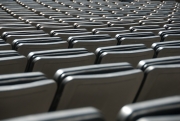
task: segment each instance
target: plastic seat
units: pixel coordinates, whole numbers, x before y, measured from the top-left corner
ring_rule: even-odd
[[[44,37],[49,37],[49,34],[46,34],[44,31],[40,30],[31,30],[27,31],[9,31],[3,32],[2,37],[6,42],[12,44],[12,42],[16,39],[29,38],[33,38],[31,37],[35,38]]]
[[[161,36],[161,41],[168,41],[179,40],[180,39],[180,35],[178,34],[180,34],[180,30],[178,29],[174,30],[170,30],[160,31],[159,34],[160,38]]]
[[[98,48],[100,46],[105,46],[116,45],[117,43],[116,39],[115,38],[111,38],[111,36],[107,34],[101,34],[99,35],[91,35],[75,36],[71,36],[68,38],[69,48],[79,48],[83,47],[87,49],[87,50],[91,52],[95,52],[96,48]]]
[[[35,30],[37,29],[29,24],[23,24],[19,23],[21,24],[17,23],[10,24],[8,23],[3,23],[5,24],[2,23],[2,25],[0,25],[0,35],[4,34],[3,33],[3,32],[10,31],[14,31],[29,30]],[[6,21],[6,19],[3,21],[3,22]],[[6,22],[10,22],[12,21],[8,21]]]
[[[155,52],[154,57],[159,57],[174,56],[178,56],[180,52],[179,49],[180,51],[180,40],[178,40],[176,41],[159,42],[155,43],[152,44],[152,48],[153,48]]]
[[[24,72],[25,70],[26,65],[27,61],[26,57],[18,54],[16,51],[12,50],[4,50],[0,51],[0,57],[1,55],[0,64],[1,69],[0,70],[0,74],[4,74],[17,73]]]
[[[11,50],[12,49],[11,45],[5,42],[4,40],[0,39],[0,50]]]
[[[178,73],[180,69],[179,62],[179,56],[172,56],[170,57],[166,57],[154,59],[144,60],[140,61],[138,65],[138,68],[140,68],[144,71],[145,75],[145,77],[142,84],[140,89],[136,97],[135,101],[140,101],[158,98],[169,96],[178,95],[179,93],[178,88],[179,90],[179,77]],[[171,86],[171,88],[168,87]],[[171,89],[172,87],[173,89],[173,90]],[[148,96],[147,94],[148,92]],[[152,86],[153,85],[155,86]]]
[[[68,48],[68,44],[67,42],[62,40],[61,38],[57,37],[45,37],[43,38],[33,38],[19,39],[15,39],[12,44],[13,49],[15,50],[22,55],[23,55],[27,56],[30,52],[34,51],[38,51],[52,49],[63,49]]]
[[[23,120],[30,121],[40,120],[47,121],[55,121],[59,120],[57,121],[72,120],[80,121],[84,120],[83,121],[87,120],[92,121],[104,121],[104,120],[101,113],[96,108],[90,107],[85,107],[83,108],[71,109],[59,111],[46,113],[31,115],[19,117],[5,120],[3,121],[25,121]]]
[[[162,31],[166,29],[164,28],[163,28],[158,25],[148,25],[144,26],[134,26],[130,27],[130,31],[133,32],[152,32],[156,35],[158,35],[159,31]]]
[[[127,20],[124,20],[120,21],[110,21],[107,23],[109,27],[125,27],[123,28],[128,29],[132,26],[137,26],[140,24],[138,23],[133,22],[135,21],[129,20],[131,21]],[[130,31],[130,30],[129,29],[129,31]]]
[[[156,35],[153,34],[155,33],[149,32],[137,32],[133,33],[127,33],[117,34],[116,37],[117,40],[119,45],[132,44],[145,44],[147,48],[148,47],[151,47],[152,44],[156,42],[158,42],[162,39],[158,36]]]
[[[154,116],[144,117],[137,120],[138,121],[179,121],[180,117],[180,115],[167,115],[163,116]]]
[[[63,29],[61,30],[52,30],[50,34],[51,36],[55,37],[59,37],[66,41],[68,40],[69,36],[73,36],[88,35],[92,35],[92,33],[87,31],[86,29]]]
[[[88,32],[89,31],[92,31],[93,28],[106,27],[107,27],[107,25],[102,23],[103,22],[78,22],[80,23],[75,23],[74,26],[74,28],[79,29],[86,28]]]
[[[55,75],[55,79],[59,84],[59,90],[56,95],[57,95],[57,101],[54,102],[54,109],[58,110],[81,107],[89,105],[93,106],[98,109],[104,114],[105,120],[115,120],[116,118],[117,113],[120,107],[124,105],[124,104],[131,103],[138,89],[140,84],[143,77],[143,75],[141,71],[137,69],[132,69],[132,67],[127,63],[115,63],[113,64],[107,64],[87,66],[82,66],[73,68],[61,69],[58,70]],[[128,96],[124,95],[128,94]]]
[[[132,104],[125,105],[119,112],[118,117],[118,121],[143,121],[139,119],[141,118],[151,116],[161,116],[172,115],[179,114],[180,109],[179,105],[180,101],[180,97],[178,96],[171,96],[173,97],[169,97],[157,99],[141,102],[136,103]],[[166,120],[167,119],[163,120],[166,121]],[[158,120],[157,120],[155,121],[160,121]],[[148,119],[147,121],[149,121]]]
[[[125,33],[129,32],[129,30],[125,30],[125,28],[123,27],[108,27],[104,28],[94,28],[92,31],[94,35],[98,34],[96,35],[101,34],[108,34],[112,37],[114,38],[116,35],[117,34],[121,33]]]
[[[41,23],[40,21],[40,23],[36,25],[36,26],[38,30],[42,30],[45,31],[45,32],[50,34],[52,30],[56,30],[67,29],[73,29],[73,26],[69,25],[66,23]]]
[[[38,51],[30,52],[28,56],[28,63],[26,69],[26,71],[30,72],[31,71],[40,71],[44,73],[49,78],[53,78],[53,76],[57,69],[62,68],[77,66],[92,64],[93,64],[95,59],[95,55],[94,54],[87,51],[86,49],[82,48],[78,48],[76,49],[62,49],[50,50]]]
[[[126,45],[116,46],[100,47],[96,49],[96,62],[94,62],[98,64],[101,63],[105,63],[122,62],[128,62],[132,64],[134,68],[135,67],[136,67],[139,61],[146,58],[146,59],[154,57],[153,56],[154,51],[150,48],[146,48],[146,46],[142,44],[133,44],[131,45]]]
[[[23,73],[11,74],[1,75],[0,88],[1,88],[0,93],[0,106],[3,111],[1,111],[0,118],[1,120],[6,118],[10,118],[20,116],[33,114],[47,112],[49,109],[53,98],[57,88],[57,85],[54,80],[48,79],[40,72],[34,72],[30,73]],[[18,107],[18,112],[17,110]]]

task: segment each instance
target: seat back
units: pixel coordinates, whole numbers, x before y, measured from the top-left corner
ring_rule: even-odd
[[[137,120],[138,121],[179,121],[180,117],[180,115],[167,115],[163,116],[154,116],[144,117]]]
[[[173,97],[169,97],[157,99],[142,102],[131,104],[130,104],[123,106],[119,112],[118,117],[118,121],[135,121],[143,117],[152,116],[157,116],[170,115],[179,114],[180,108],[180,96],[171,96]],[[156,121],[158,121],[157,119]]]
[[[12,44],[13,49],[17,51],[21,54],[27,56],[30,52],[34,51],[38,51],[52,49],[58,49],[62,48],[63,49],[68,48],[68,44],[67,42],[62,40],[61,38],[57,37],[45,37],[41,38],[31,38],[19,39],[15,39]]]
[[[145,71],[144,70],[145,76],[143,82],[139,91],[136,97],[135,102],[136,102],[153,99],[170,96],[177,95],[179,95],[180,81],[179,82],[180,74],[179,76],[180,68],[180,64],[173,64],[171,65],[156,65],[147,67]],[[169,88],[170,87],[172,88]]]
[[[77,66],[84,65],[93,64],[95,59],[95,55],[92,53],[87,51],[86,49],[82,48],[79,48],[75,49],[63,49],[55,50],[37,51],[29,53],[28,58],[28,63],[26,69],[26,71],[40,71],[44,73],[45,73],[48,78],[53,78],[54,73],[60,68],[64,68]]]
[[[26,115],[39,113],[46,112],[49,110],[50,106],[56,90],[57,86],[57,85],[54,80],[52,80],[45,78],[43,74],[38,72],[33,73],[13,74],[1,75],[0,94],[0,106],[2,110],[0,112],[0,119],[11,118],[13,117]]]
[[[124,104],[131,103],[134,98],[135,94],[136,94],[140,84],[143,77],[143,75],[141,71],[136,69],[133,70],[129,70],[120,72],[116,72],[101,74],[96,74],[90,75],[92,74],[84,75],[76,75],[68,76],[62,80],[60,89],[61,88],[62,90],[60,100],[58,104],[57,109],[58,110],[88,106],[93,106],[99,109],[105,117],[106,120],[115,120],[118,110],[118,108],[122,107]],[[127,95],[128,93],[128,96],[124,96]]]
[[[25,121],[23,120],[30,121],[40,120],[53,121],[63,121],[68,120],[75,121],[73,120],[80,121],[104,121],[104,120],[101,113],[96,108],[90,107],[84,107],[86,108],[81,108],[65,110],[53,112],[38,114],[25,116],[9,119],[3,121]]]
[[[146,46],[142,44],[133,44],[131,45],[112,46],[104,47],[99,47],[96,51],[97,58],[95,63],[105,63],[122,62],[128,62],[132,64],[134,68],[135,67],[136,67],[139,61],[145,58],[148,59],[148,58],[152,58],[153,56],[154,51],[150,48],[146,48]]]

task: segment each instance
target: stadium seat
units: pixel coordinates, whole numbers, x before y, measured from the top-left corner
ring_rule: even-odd
[[[130,104],[123,106],[119,112],[118,117],[118,121],[145,121],[139,119],[144,117],[151,116],[161,116],[172,115],[179,114],[180,109],[179,105],[180,101],[180,96],[171,96],[173,97],[169,97],[157,99],[142,102],[131,104]],[[160,120],[155,120],[158,121]],[[147,121],[149,121],[148,119]],[[170,121],[169,119],[168,121]]]
[[[95,28],[92,30],[93,34],[108,34],[113,38],[117,35],[115,34],[124,33],[128,33],[129,31],[130,30],[125,30],[125,28],[123,27],[107,27],[105,28]]]
[[[179,121],[180,117],[180,115],[167,115],[163,116],[154,116],[144,117],[137,120],[138,121]]]
[[[46,34],[44,31],[40,30],[31,30],[27,31],[9,31],[3,32],[2,37],[6,42],[12,44],[13,40],[17,39],[26,38],[31,38],[35,37],[33,38],[42,37],[49,37],[49,34]]]
[[[67,41],[69,37],[69,36],[73,36],[88,35],[92,35],[92,32],[89,32],[85,29],[64,29],[60,30],[52,30],[50,34],[52,37],[58,37],[63,38],[61,39]]]
[[[22,55],[18,55],[20,54],[13,50],[3,50],[1,51],[0,52],[0,57],[1,55],[0,62],[0,74],[16,73],[24,72],[25,70],[26,65],[27,61],[26,57]]]
[[[31,115],[20,117],[8,119],[3,120],[6,121],[25,121],[23,120],[30,121],[34,121],[36,120],[41,121],[39,120],[48,121],[63,121],[67,120],[76,121],[104,121],[104,120],[101,113],[96,109],[92,107],[87,107],[83,108],[73,109],[58,111],[54,112],[46,113]]]
[[[117,34],[116,37],[117,40],[119,45],[134,44],[145,44],[147,48],[148,47],[152,47],[151,46],[154,42],[158,42],[162,39],[158,36],[154,35],[154,33],[150,32],[136,32],[134,33],[127,33]]]
[[[144,25],[142,26],[134,26],[130,27],[130,31],[133,32],[150,32],[148,31],[155,33],[153,34],[158,35],[159,31],[165,30],[165,28],[161,27],[158,25]]]
[[[143,44],[131,44],[127,45],[113,46],[101,47],[97,48],[96,51],[96,62],[94,62],[98,64],[102,63],[106,63],[121,62],[128,62],[132,64],[134,66],[132,67],[136,67],[139,61],[146,58],[147,59],[149,59],[153,57],[153,53],[154,53],[153,49],[149,48],[145,48],[147,47]]]
[[[0,57],[0,74],[8,74],[10,79],[12,74],[21,73],[22,79],[15,79],[18,83],[12,83],[12,79],[0,82],[0,84],[5,82],[10,84],[6,90],[8,94],[14,91],[9,92],[8,90],[13,90],[13,87],[20,83],[18,82],[27,79],[22,77],[31,72],[36,73],[37,71],[44,74],[46,78],[54,79],[53,84],[55,83],[54,93],[50,96],[51,100],[45,107],[50,107],[43,111],[26,114],[20,109],[19,114],[16,105],[12,103],[8,105],[8,100],[6,106],[8,110],[12,107],[15,114],[1,111],[4,116],[14,114],[10,118],[28,115],[50,115],[54,121],[52,114],[57,112],[50,111],[63,110],[86,107],[94,107],[101,111],[106,121],[113,121],[117,120],[117,115],[120,108],[125,105],[142,101],[166,97],[168,96],[179,95],[179,84],[180,60],[179,56],[180,50],[179,46],[180,34],[180,5],[177,0],[123,0],[29,0],[0,0]],[[89,118],[87,115],[81,119],[80,116],[84,115],[80,110],[77,117],[68,118],[72,115],[67,115],[66,119],[75,121],[82,120],[86,117],[88,121],[92,120],[92,114]],[[145,116],[134,120],[152,119],[153,117]],[[26,107],[26,102],[30,102],[30,97],[29,100],[24,102],[22,101],[23,107]],[[94,117],[97,120],[103,120],[100,118]],[[35,83],[27,81],[28,82],[23,84]],[[44,121],[46,117],[40,117]],[[27,111],[31,108],[29,104]],[[37,78],[32,77],[34,81]],[[31,96],[29,94],[23,97]],[[38,97],[38,103],[41,102]],[[4,100],[1,97],[0,102]],[[13,99],[19,97],[14,96]]]
[[[152,44],[152,48],[153,48],[155,52],[153,57],[155,58],[158,57],[174,56],[178,56],[180,52],[180,47],[179,43],[180,45],[180,40],[176,40],[176,41],[159,42],[155,43]]]
[[[48,78],[53,78],[53,76],[57,69],[62,68],[77,66],[92,64],[94,63],[95,57],[94,53],[88,52],[86,49],[82,48],[77,48],[75,49],[60,49],[50,50],[38,51],[30,52],[27,57],[28,58],[28,62],[26,67],[26,71],[28,72],[35,71],[40,71],[44,73]]]
[[[20,116],[34,114],[38,113],[47,112],[49,109],[53,98],[56,91],[57,85],[54,80],[48,79],[42,73],[38,72],[33,72],[31,73],[23,73],[11,74],[1,75],[0,88],[1,88],[0,93],[0,104],[1,110],[0,119],[10,118]]]
[[[171,57],[166,57],[153,59],[141,60],[139,63],[137,67],[144,71],[145,76],[142,83],[138,93],[137,92],[136,98],[134,101],[136,102],[158,98],[169,96],[178,95],[180,94],[178,90],[179,90],[179,74],[178,74],[180,70],[179,59],[180,59],[179,56],[169,56]],[[172,88],[174,89],[172,91],[171,87]],[[169,88],[170,86],[171,88]]]
[[[117,45],[117,42],[115,38],[111,38],[111,36],[107,34],[100,34],[98,35],[91,35],[75,36],[71,36],[68,38],[69,48],[79,48],[84,47],[90,52],[95,52],[96,49],[100,46],[106,46]]]
[[[143,77],[143,72],[138,69],[132,69],[132,67],[127,63],[115,63],[113,64],[106,64],[87,66],[83,66],[71,68],[59,69],[55,74],[55,79],[59,86],[58,88],[59,88],[56,94],[56,97],[51,109],[61,110],[64,109],[75,108],[82,107],[90,105],[100,110],[104,116],[105,120],[112,121],[110,120],[115,120],[115,118],[118,112],[118,109],[124,105],[132,102],[141,82]]]
[[[52,49],[63,49],[68,48],[68,44],[67,42],[62,40],[61,38],[57,37],[43,37],[41,38],[33,38],[19,39],[15,39],[12,44],[13,49],[17,51],[18,53],[22,55],[27,56],[30,52],[35,51],[47,50]]]
[[[4,40],[0,39],[0,50],[11,50],[11,48],[12,48],[10,44],[6,43]]]

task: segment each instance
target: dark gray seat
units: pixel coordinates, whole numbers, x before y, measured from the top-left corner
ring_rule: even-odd
[[[102,16],[105,18],[118,19],[116,18],[121,17],[125,15],[123,14],[108,14],[110,15],[106,15]],[[112,11],[114,10],[110,10],[110,12]]]
[[[5,121],[36,121],[34,120],[39,121],[68,121],[66,120],[73,121],[104,121],[104,120],[101,113],[96,108],[90,107],[85,107],[83,108],[71,109],[58,111],[54,112],[45,113],[32,115],[25,116],[14,118],[8,119],[3,120]]]
[[[149,25],[160,25],[158,26],[163,27],[165,23],[166,24],[169,22],[164,20],[165,19],[148,19],[146,20],[141,20],[139,21],[140,25],[144,25],[142,26],[146,25],[144,26]]]
[[[69,29],[73,29],[73,26],[71,26],[66,23],[51,23],[47,22],[49,23],[44,23],[40,22],[40,23],[36,25],[36,26],[38,30],[41,30],[46,31],[44,32],[51,34],[49,33],[53,30]]]
[[[169,23],[179,23],[180,19],[179,17],[177,18],[172,18],[168,19]]]
[[[48,34],[41,30],[26,30],[28,31],[24,30],[26,31],[9,31],[3,32],[2,37],[6,42],[12,44],[12,42],[16,39],[31,38],[47,37],[49,37],[49,34]]]
[[[116,39],[115,38],[111,38],[111,36],[107,34],[101,34],[99,35],[91,35],[75,36],[71,36],[68,38],[69,48],[79,48],[83,47],[87,49],[87,50],[91,52],[95,52],[95,51],[100,45],[101,47],[104,46],[102,47],[107,46],[116,45],[117,43]]]
[[[167,34],[163,36],[164,41],[166,41],[179,40],[180,38],[180,34]]]
[[[59,21],[59,19],[66,18],[73,18],[71,17],[73,16],[69,15],[61,14],[63,15],[54,16],[50,16],[49,18],[50,20]]]
[[[0,27],[0,35],[4,34],[3,33],[3,32],[10,31],[15,31],[30,30],[35,30],[37,29],[29,24],[15,23],[9,24],[9,20],[8,22],[7,20],[8,23],[5,23],[6,20],[4,20],[4,25],[3,23]]]
[[[150,59],[142,60],[138,63],[137,68],[139,68],[144,71],[148,68],[146,67],[157,65],[166,65],[179,64],[180,62],[180,56],[171,56],[169,57],[165,57]]]
[[[97,15],[91,15],[89,14],[85,15],[87,14],[81,15],[83,14],[81,14],[74,15],[75,17],[80,18],[84,18],[88,20],[91,18],[96,17],[94,18],[99,17],[101,16]]]
[[[179,74],[180,68],[180,63],[179,65],[180,60],[179,56],[169,56],[171,57],[166,57],[153,59],[141,60],[138,65],[138,68],[140,68],[144,71],[145,75],[145,76],[142,83],[138,93],[137,94],[135,101],[140,101],[158,98],[169,96],[176,95],[180,94],[178,90],[179,90],[179,78],[180,78]],[[172,88],[169,88],[170,87]]]
[[[83,66],[71,68],[60,69],[56,72],[55,77],[56,82],[59,84],[59,90],[56,95],[55,100],[52,106],[53,108],[52,109],[60,110],[65,109],[82,107],[91,105],[95,107],[100,110],[104,114],[105,120],[110,121],[114,121],[118,112],[119,108],[128,103],[132,103],[133,100],[136,93],[139,88],[139,84],[140,84],[143,77],[143,73],[138,69],[132,69],[132,67],[127,63],[113,63],[109,64]],[[124,96],[127,95],[128,93],[128,96]]]
[[[136,22],[139,22],[139,20],[143,20],[144,19],[143,16],[142,16],[136,15],[138,16],[129,16],[119,17],[118,20],[122,21],[126,21],[131,20],[132,22],[132,20]],[[134,11],[134,9],[130,10],[133,11]],[[126,7],[125,9],[127,9]],[[138,23],[138,25],[139,25],[139,24]]]
[[[54,12],[50,11],[43,11],[45,12],[40,12],[39,15],[41,15],[45,17],[45,18],[49,18],[51,16],[55,16],[62,15],[62,13],[61,12],[53,11]]]
[[[66,23],[61,23],[54,21],[56,22],[37,22],[36,24],[36,28],[39,29],[41,28],[39,27],[46,26],[68,26],[70,24]]]
[[[38,19],[28,18],[30,19],[26,19],[23,21],[34,26],[35,26],[37,25],[33,23],[35,23],[40,22],[38,23],[45,22],[56,22],[52,19],[47,19],[41,18],[43,19]]]
[[[27,56],[30,52],[35,51],[47,50],[52,49],[63,49],[68,48],[68,44],[67,42],[62,40],[61,38],[57,37],[45,37],[41,38],[33,38],[19,39],[15,39],[12,44],[12,48],[22,55],[23,55]]]
[[[171,96],[173,97],[169,97],[157,99],[141,102],[136,103],[132,104],[125,105],[119,112],[118,117],[118,121],[145,121],[139,119],[143,117],[154,116],[160,116],[173,115],[177,114],[179,115],[180,108],[179,103],[180,105],[180,96]],[[147,121],[152,121],[150,120],[144,120]],[[167,120],[169,121],[171,121],[172,120]],[[167,121],[166,120],[162,120],[165,121]],[[155,120],[158,121],[160,120]]]
[[[74,25],[74,23],[87,21],[87,22],[89,21],[84,18],[63,18],[58,21],[62,23],[67,23],[71,25]]]
[[[97,28],[103,27],[107,27],[107,25],[101,22],[79,22],[74,24],[74,28],[79,29],[86,28],[88,32],[89,30],[91,33],[92,29]]]
[[[28,19],[43,19],[48,20],[42,16],[34,15],[36,16],[23,16],[19,17],[20,20],[25,21]]]
[[[159,31],[162,31],[166,29],[162,27],[161,27],[158,25],[145,25],[143,26],[131,26],[130,29],[131,32],[152,32],[156,35],[158,35]]]
[[[90,21],[93,22],[104,22],[102,23],[107,24],[107,22],[112,21],[112,20],[116,21],[118,19],[107,17],[109,18],[99,17],[97,18],[90,18]]]
[[[4,40],[0,39],[0,50],[11,50],[12,49],[11,45],[5,42]]]
[[[176,40],[176,41],[159,42],[155,43],[152,44],[152,48],[153,48],[155,52],[154,54],[154,58],[159,57],[174,56],[178,56],[180,52],[180,40]]]
[[[16,24],[16,22],[25,23],[17,19],[0,19],[0,23],[5,23],[3,24],[8,23],[10,22],[13,23],[15,22]]]
[[[139,61],[146,58],[146,59],[151,58],[153,57],[153,53],[154,53],[153,49],[149,48],[145,48],[147,47],[143,44],[131,44],[133,45],[128,45],[112,46],[104,47],[100,47],[96,49],[96,59],[95,63],[97,64],[104,63],[121,62],[127,62],[131,63],[134,67],[136,67]]]
[[[59,37],[66,41],[68,40],[69,36],[73,36],[88,35],[92,35],[92,32],[89,32],[85,29],[63,29],[61,30],[52,30],[50,34],[50,35],[55,37]]]
[[[175,29],[180,29],[180,23],[175,23],[177,24],[166,24],[163,26],[167,29],[172,29],[170,30]]]
[[[141,118],[136,121],[179,121],[180,117],[180,115],[167,115],[163,116],[150,116]]]
[[[28,8],[30,9],[37,14],[41,13],[42,12],[47,12],[45,11],[50,12],[54,12],[54,10],[49,8],[45,8],[41,6],[42,7],[36,8]],[[59,12],[59,10],[57,9],[55,10]]]
[[[48,79],[40,72],[34,72],[30,73],[23,73],[11,74],[1,75],[0,84],[0,106],[1,108],[0,119],[10,118],[20,116],[34,114],[38,113],[47,112],[49,109],[55,93],[56,91],[57,85],[54,80]]]
[[[127,33],[117,34],[116,37],[117,40],[119,45],[128,44],[145,44],[146,46],[147,47],[151,47],[152,44],[156,42],[158,42],[162,39],[158,36],[156,35],[153,34],[155,33],[149,32],[137,32],[133,33]]]
[[[82,48],[78,48],[74,49],[62,49],[48,50],[40,51],[30,52],[28,56],[28,63],[26,69],[26,71],[40,71],[44,73],[48,78],[52,78],[57,69],[62,68],[77,66],[92,64],[93,64],[95,59],[95,55],[94,54],[87,51],[86,49]]]
[[[93,10],[89,12],[89,14],[94,15],[99,15],[100,16],[112,14],[106,11]]]
[[[128,33],[129,31],[130,30],[125,30],[125,28],[123,27],[107,27],[105,28],[95,28],[92,30],[93,34],[108,34],[112,37],[114,38],[116,34],[123,33]]]
[[[39,16],[33,12],[11,12],[11,14],[14,18],[18,19],[19,17],[28,16]]]
[[[132,26],[137,26],[140,24],[138,23],[133,22],[135,21],[129,20],[124,20],[120,21],[110,21],[107,23],[109,27],[125,27],[123,28],[128,29]],[[130,30],[129,29],[129,31],[130,31]]]
[[[25,56],[19,55],[16,51],[12,50],[2,50],[4,51],[0,51],[0,68],[1,68],[0,70],[0,74],[4,74],[17,73],[24,72],[26,66],[27,60]]]
[[[174,29],[176,30],[170,30],[160,31],[159,34],[160,38],[161,36],[161,41],[168,41],[179,40],[180,38],[180,30],[178,29]]]
[[[145,16],[145,18],[150,20],[151,19],[164,19],[166,21],[168,18],[168,16],[162,16],[161,14],[159,15],[149,15]]]

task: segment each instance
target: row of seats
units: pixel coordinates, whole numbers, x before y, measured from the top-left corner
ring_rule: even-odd
[[[118,112],[119,108],[126,104],[136,102],[159,98],[174,95],[179,95],[179,78],[180,66],[179,64],[180,60],[180,56],[172,56],[168,57],[153,59],[149,59],[140,61],[137,69],[132,67],[129,63],[117,63],[94,65],[82,66],[59,69],[54,76],[54,80],[46,78],[42,73],[38,72],[32,72],[26,73],[1,75],[1,98],[0,102],[1,108],[4,112],[1,112],[0,118],[7,118],[11,116],[25,115],[27,114],[36,113],[74,108],[80,107],[93,106],[101,110],[107,120],[113,120]],[[16,103],[15,107],[19,107],[16,113],[16,108],[12,108]],[[39,63],[43,65],[43,60]],[[81,63],[81,61],[72,60]],[[50,74],[53,72],[48,72],[46,73]],[[69,61],[68,58],[64,60]]]
[[[162,114],[164,115],[179,112],[178,102],[180,97],[172,97],[173,103],[177,103],[169,112],[158,109],[154,105],[169,107],[169,99],[163,99],[152,104],[151,102],[140,103],[140,102],[179,94],[180,50],[180,19],[179,4],[174,1],[162,1],[136,0],[133,2],[121,2],[117,0],[87,0],[89,1],[74,0],[70,1],[66,0],[13,0],[0,1],[0,33],[1,37],[0,44],[0,81],[0,108],[1,106],[0,120],[31,120],[94,121],[113,121],[117,120],[122,121],[136,121],[150,120],[152,119],[140,119],[141,117]],[[22,118],[8,119],[10,118],[41,113],[46,113],[35,116],[30,116]],[[58,110],[64,110],[66,111],[54,112]],[[156,112],[150,112],[153,110],[160,110]],[[174,107],[177,106],[177,111]]]
[[[172,96],[174,97],[170,97],[158,99],[132,104],[127,105],[123,106],[119,112],[117,117],[117,121],[179,121],[180,117],[179,113],[180,109],[179,105],[180,101],[180,97],[178,96]],[[83,108],[73,109],[59,111],[47,113],[32,115],[4,120],[2,121],[25,121],[23,120],[30,121],[34,121],[36,120],[41,121],[39,120],[46,121],[65,121],[69,120],[74,121],[105,121],[102,114],[98,109],[91,107],[87,107]]]
[[[174,40],[178,39],[180,31],[180,30],[159,31],[160,35],[161,36],[156,36],[151,32],[144,32],[130,33],[126,33],[116,34],[116,39],[111,37],[108,33],[108,30],[107,32],[103,31],[97,31],[101,33],[102,34],[96,35],[89,35],[85,32],[86,35],[75,36],[71,36],[65,41],[61,40],[62,36],[68,36],[64,34],[62,34],[66,31],[62,30],[58,30],[58,31],[63,31],[61,34],[59,33],[56,33],[57,31],[54,31],[54,37],[43,37],[39,37],[43,34],[41,30],[32,30],[30,31],[19,31],[4,32],[2,38],[7,41],[12,42],[12,49],[16,50],[21,54],[27,56],[30,52],[34,51],[50,49],[54,49],[73,48],[80,48],[84,47],[89,50],[87,51],[94,52],[99,47],[118,45],[135,44],[145,44],[148,48],[152,47],[152,44],[158,42],[165,42]],[[1,40],[2,44],[1,45],[3,50],[6,49],[11,49],[9,45]],[[77,32],[81,33],[83,31],[87,31],[85,30],[81,29],[77,29],[75,30],[67,30],[68,33],[75,32],[77,35]],[[118,33],[120,32],[114,32],[115,29],[118,29],[116,28],[110,28],[111,29],[113,34]],[[37,34],[41,33],[41,35],[40,36]],[[32,36],[36,36],[33,39]],[[33,34],[31,37],[31,33]],[[32,33],[37,33],[35,34]],[[27,35],[28,37],[25,36]],[[46,45],[51,45],[49,46]]]
[[[179,38],[179,29],[171,30],[166,30],[158,25],[145,25],[141,23],[153,20],[152,24],[158,24],[157,21],[159,21],[162,23],[161,19],[148,19],[144,21],[142,20],[140,21],[142,26],[136,26],[129,24],[129,22],[135,22],[138,16],[129,15],[125,18],[119,18],[117,13],[114,17],[106,15],[102,17],[98,17],[92,18],[98,20],[102,21],[107,18],[109,27],[104,27],[107,26],[101,23],[102,22],[91,21],[84,18],[76,18],[68,17],[70,13],[74,15],[74,11],[65,9],[65,8],[58,11],[56,10],[54,14],[49,11],[53,10],[45,8],[49,6],[45,5],[45,2],[49,4],[53,2],[42,1],[33,1],[29,2],[25,1],[17,1],[10,4],[5,3],[0,7],[12,14],[8,16],[2,12],[2,20],[7,19],[7,21],[13,20],[12,24],[6,24],[6,20],[2,25],[1,31],[2,37],[2,49],[11,49],[10,45],[15,50],[21,55],[27,56],[28,62],[24,62],[22,67],[20,64],[19,68],[23,71],[15,71],[11,70],[7,71],[3,71],[1,74],[11,73],[15,73],[27,71],[42,71],[42,66],[37,65],[39,68],[33,70],[33,65],[30,70],[28,65],[30,56],[32,51],[36,51],[47,50],[55,49],[76,48],[86,48],[90,53],[93,52],[98,56],[93,60],[95,61],[87,64],[97,63],[96,64],[102,63],[119,62],[129,62],[135,67],[140,60],[154,57],[158,57],[169,56],[172,52],[174,56],[179,54],[179,46],[175,44],[174,42],[170,42],[169,46],[166,44],[163,48],[161,44],[161,48],[157,50],[153,48],[155,50],[150,49],[149,47],[158,42],[175,40]],[[136,51],[133,50],[129,51],[124,50],[124,46],[119,46],[119,51],[117,46],[112,48],[111,46],[119,44],[117,45],[135,44],[145,44],[146,47],[139,49]],[[47,13],[48,15],[60,14],[65,13],[64,17],[55,15],[56,19],[46,19],[44,18],[46,14],[41,13],[41,11],[35,11],[35,6],[41,6],[44,5],[46,7],[38,9],[42,10],[47,9]],[[110,52],[104,51],[107,53],[106,56],[99,55],[97,51],[99,51],[99,47],[102,48],[104,46],[110,46],[110,47],[104,48]],[[53,70],[47,69],[48,73],[52,71],[51,75],[46,73],[48,77],[52,77],[55,71],[59,68],[66,67],[70,66],[62,66],[56,63],[57,68]],[[115,23],[115,18],[117,18],[116,22],[123,22],[120,26],[113,26],[111,20]],[[96,15],[104,14],[106,10],[104,8],[103,10],[95,11]],[[172,20],[178,19],[174,16],[168,20],[170,24]],[[20,5],[19,9],[12,8],[15,4]],[[125,29],[126,25],[130,26],[130,31]],[[53,57],[49,57],[50,61],[56,61]],[[124,58],[122,54],[128,55],[128,59]],[[19,24],[20,20],[29,24],[20,23]],[[68,25],[73,24],[76,29]],[[169,4],[165,6],[171,6],[173,9],[173,5]],[[23,13],[25,9],[28,10],[27,13]],[[61,23],[55,22],[57,18]],[[8,65],[9,68],[13,68],[15,65],[10,66]],[[129,55],[133,55],[132,58],[129,59]],[[19,18],[15,22],[14,18]],[[28,29],[28,31],[21,31],[25,29]],[[37,29],[43,29],[41,30],[35,30],[36,28],[37,25]],[[47,65],[50,66],[48,61],[47,59]],[[127,17],[135,18],[133,20]],[[124,20],[117,21],[120,19],[126,19]],[[26,69],[23,67],[27,64]],[[41,3],[42,5],[39,5],[37,2]],[[16,31],[8,31],[13,29]],[[72,66],[80,66],[75,64]],[[167,29],[172,28],[170,27],[166,27]],[[72,49],[73,52],[77,49]],[[130,10],[133,9],[133,5]],[[51,15],[49,18],[53,18]],[[83,12],[81,11],[75,11],[78,12]],[[138,46],[134,45],[131,47]],[[39,17],[38,13],[41,15]],[[156,35],[159,33],[159,36]],[[69,2],[66,4],[70,4]],[[145,13],[148,11],[144,11]],[[68,14],[65,12],[69,12]],[[53,30],[56,28],[57,30]],[[51,37],[49,37],[49,33]],[[174,45],[170,44],[174,43]],[[21,60],[19,63],[21,64]],[[124,21],[126,24],[125,26]],[[95,28],[100,27],[102,28]],[[113,38],[110,37],[117,37]],[[115,57],[118,56],[119,58]]]
[[[139,61],[143,59],[148,59],[167,56],[175,56],[179,55],[180,51],[179,41],[172,41],[168,42],[162,42],[154,43],[153,45],[153,49],[149,48],[148,48],[143,44],[131,44],[119,46],[114,46],[100,47],[97,49],[95,54],[91,52],[84,48],[65,49],[61,49],[47,50],[30,52],[27,57],[23,56],[19,51],[22,51],[23,53],[27,52],[20,49],[19,49],[18,53],[14,50],[8,50],[0,51],[1,55],[1,59],[0,66],[2,70],[0,70],[1,75],[2,74],[14,73],[25,72],[31,72],[40,71],[44,73],[49,78],[53,78],[54,73],[60,68],[64,68],[78,66],[93,64],[93,63],[98,64],[112,63],[119,62],[127,62],[131,63],[133,67],[136,67]],[[48,43],[47,47],[51,46]],[[58,44],[53,45],[58,47]],[[25,46],[27,50],[29,48]],[[32,45],[32,47],[36,47],[34,46]]]

